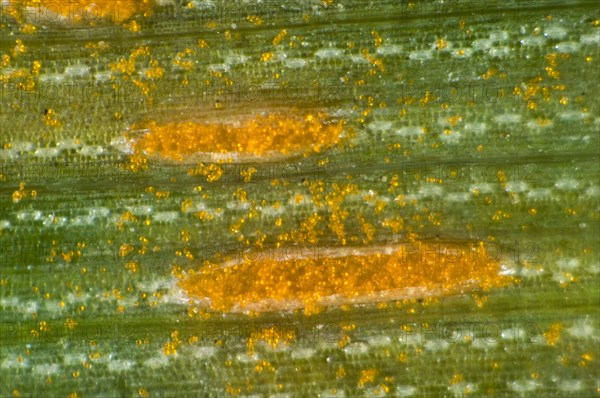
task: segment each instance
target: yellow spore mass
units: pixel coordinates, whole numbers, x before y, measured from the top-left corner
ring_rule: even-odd
[[[205,263],[200,270],[181,275],[179,285],[191,299],[209,306],[215,311],[226,312],[293,310],[303,308],[306,314],[322,307],[450,295],[508,285],[514,278],[502,274],[500,261],[489,258],[484,243],[471,244],[440,250],[429,243],[416,241],[395,247],[380,248],[359,252],[349,250],[344,252],[330,250],[313,257],[283,259],[276,256],[247,256],[243,261],[233,264],[221,264]]]
[[[133,148],[135,153],[150,156],[158,156],[167,160],[178,161],[188,160],[192,155],[213,154],[229,154],[247,157],[277,156],[300,153],[319,152],[340,142],[344,126],[343,122],[325,122],[325,113],[303,115],[283,114],[273,114],[261,115],[234,123],[202,123],[192,122],[161,124],[151,122],[141,127],[147,132],[136,140]]]
[[[74,0],[67,1],[45,0],[14,0],[9,2],[9,5],[17,9],[22,8],[21,12],[27,17],[31,17],[43,23],[60,22],[61,17],[64,21],[73,23],[88,22],[92,22],[99,19],[108,19],[116,23],[122,22],[138,14],[148,15],[154,5],[154,0]]]

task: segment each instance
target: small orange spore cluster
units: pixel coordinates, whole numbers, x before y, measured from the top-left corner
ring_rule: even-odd
[[[288,329],[282,329],[274,326],[272,327],[263,329],[252,332],[247,341],[246,345],[249,353],[254,353],[255,347],[258,343],[262,343],[266,344],[272,348],[276,348],[279,346],[287,346],[296,339],[296,334],[294,330]]]
[[[242,262],[232,265],[206,263],[198,272],[192,271],[181,277],[179,284],[190,297],[206,303],[214,310],[223,312],[288,310],[302,308],[307,313],[312,313],[324,306],[374,302],[456,294],[475,289],[487,290],[494,287],[507,285],[513,278],[501,275],[501,266],[497,260],[489,258],[485,247],[481,242],[453,250],[436,252],[428,251],[426,243],[417,241],[407,245],[402,245],[390,252],[361,254],[335,255],[312,258],[279,259],[275,258],[259,259],[248,257]]]
[[[134,143],[134,152],[150,156],[157,155],[168,160],[182,161],[195,154],[237,154],[243,156],[289,155],[296,153],[318,152],[339,142],[343,129],[343,122],[328,123],[324,122],[325,115],[321,113],[304,115],[280,114],[259,115],[236,123],[202,123],[192,122],[161,124],[153,122],[144,127],[149,130]]]

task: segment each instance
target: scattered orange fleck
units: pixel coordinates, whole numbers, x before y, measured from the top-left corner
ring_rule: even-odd
[[[481,75],[484,80],[490,79],[491,77],[495,76],[498,72],[498,70],[494,68],[490,68],[482,75]]]
[[[24,182],[20,182],[19,187],[19,189],[13,192],[12,195],[12,199],[13,203],[17,203],[28,196],[30,193],[26,190],[25,189],[25,184]]]
[[[125,264],[125,268],[130,272],[132,273],[136,273],[138,271],[139,267],[139,262],[137,261],[130,261]]]
[[[544,333],[544,336],[549,345],[554,346],[555,346],[558,341],[559,341],[562,329],[563,329],[563,325],[560,323],[556,323],[551,325],[549,329]]]
[[[20,29],[20,31],[26,34],[33,34],[35,33],[37,29],[34,25],[28,24],[23,24]]]
[[[181,341],[180,341],[179,337],[179,333],[178,331],[174,331],[171,335],[171,340],[167,342],[163,345],[163,353],[168,356],[177,354],[177,349]]]
[[[463,381],[463,379],[462,375],[457,373],[458,374],[454,374],[452,378],[449,382],[451,384],[457,384]]]
[[[379,33],[375,31],[371,31],[371,35],[373,36],[374,42],[374,46],[377,47],[381,46],[383,44],[383,40]]]
[[[250,22],[256,26],[259,26],[263,24],[264,23],[263,19],[256,15],[250,15],[246,17],[246,19],[249,23]]]
[[[262,54],[261,55],[260,60],[263,62],[267,62],[271,60],[273,58],[274,54],[273,52],[266,52]]]
[[[273,42],[272,42],[274,46],[278,45],[284,39],[287,34],[287,30],[286,29],[282,29],[273,40]]]
[[[361,371],[361,375],[358,384],[359,387],[363,387],[366,383],[370,383],[374,381],[378,373],[378,369],[367,369],[369,370],[365,370]]]
[[[239,395],[241,391],[241,388],[239,387],[234,387],[229,384],[228,384],[226,388],[227,393],[231,395]]]
[[[212,164],[206,165],[204,163],[200,163],[197,167],[188,171],[188,175],[193,176],[201,175],[205,177],[207,182],[213,182],[219,180],[223,174],[223,169],[216,164]]]
[[[132,245],[128,244],[124,244],[120,246],[118,255],[120,256],[118,257],[124,257],[126,256],[134,250],[134,248]]]
[[[258,331],[252,332],[246,343],[247,349],[250,354],[253,354],[257,343],[267,343],[271,348],[276,348],[279,346],[287,346],[296,339],[296,334],[294,330],[288,329],[284,329],[273,326],[269,328],[265,328]]]
[[[49,126],[52,127],[59,127],[61,126],[61,122],[57,119],[56,115],[56,111],[52,109],[48,109],[45,113],[44,118],[44,123]]]

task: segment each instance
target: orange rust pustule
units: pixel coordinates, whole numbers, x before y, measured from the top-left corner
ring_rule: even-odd
[[[196,154],[233,154],[243,156],[252,156],[287,155],[299,153],[318,152],[340,142],[344,126],[344,122],[324,123],[325,115],[321,113],[307,115],[277,114],[261,115],[235,123],[228,124],[220,123],[205,123],[189,122],[161,124],[152,122],[145,126],[147,132],[135,141],[133,148],[135,153],[155,156],[174,161],[183,161]]]
[[[303,308],[308,314],[323,306],[363,303],[457,294],[475,290],[487,290],[509,284],[514,279],[501,274],[500,262],[489,258],[482,243],[450,252],[428,253],[422,242],[413,242],[409,247],[401,246],[390,252],[279,260],[275,258],[261,259],[248,258],[240,263],[232,265],[206,264],[197,272],[192,271],[180,279],[179,284],[190,298],[207,303],[211,309],[224,312],[289,310]]]
[[[132,17],[136,14],[148,14],[155,5],[153,0],[72,0],[68,1],[44,0],[14,0],[9,2],[9,6],[14,7],[23,7],[36,10],[40,13],[38,18],[47,23],[60,21],[56,17],[64,18],[65,22],[77,23],[88,22],[104,18],[116,23],[122,22]],[[24,14],[31,14],[31,11]]]

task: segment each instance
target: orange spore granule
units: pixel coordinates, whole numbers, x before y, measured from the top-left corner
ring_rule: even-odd
[[[475,244],[453,250],[435,252],[427,251],[426,244],[418,241],[407,245],[402,245],[390,251],[340,255],[333,254],[311,258],[278,259],[274,257],[264,259],[247,257],[244,261],[231,265],[206,263],[198,270],[182,275],[179,284],[189,297],[209,305],[211,309],[224,312],[288,310],[302,308],[309,313],[322,306],[353,304],[456,294],[508,285],[513,277],[502,275],[499,261],[490,259],[483,244]]]

